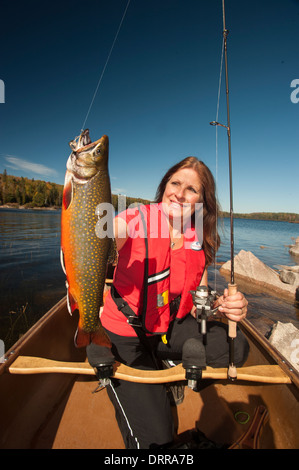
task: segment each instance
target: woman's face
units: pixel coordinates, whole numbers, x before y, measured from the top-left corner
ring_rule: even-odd
[[[162,200],[163,206],[170,217],[175,218],[180,217],[184,222],[189,215],[189,217],[195,212],[195,204],[201,202],[202,198],[202,186],[197,172],[191,168],[183,168],[174,173],[166,185]]]

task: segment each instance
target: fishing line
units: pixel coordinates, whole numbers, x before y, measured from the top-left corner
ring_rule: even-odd
[[[123,22],[125,18],[129,5],[131,0],[128,0],[126,7],[121,20],[117,31],[115,36],[111,47],[106,61],[99,79],[92,99],[84,121],[81,130],[82,131],[84,130],[86,122],[90,113],[92,107],[102,80],[105,72],[116,42]]]
[[[221,90],[222,76],[223,65],[224,49],[224,39],[223,37],[222,46],[221,59],[220,68],[219,79],[218,92],[218,96],[216,113],[216,117],[215,121],[218,122],[219,109],[220,99]],[[218,126],[214,126],[216,127],[216,182],[216,195],[218,201]],[[216,254],[215,252],[214,263],[214,271],[215,275],[214,280],[214,289],[216,292]],[[216,205],[216,226],[215,241],[217,244],[217,237],[218,217],[218,210]]]

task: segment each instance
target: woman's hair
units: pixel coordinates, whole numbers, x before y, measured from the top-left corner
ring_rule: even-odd
[[[211,264],[215,259],[215,255],[220,245],[220,239],[217,228],[217,216],[219,208],[215,193],[215,183],[213,175],[207,166],[201,161],[196,158],[191,156],[184,159],[169,169],[162,179],[159,185],[156,193],[155,202],[162,202],[163,195],[167,184],[173,174],[182,169],[187,168],[191,168],[197,172],[200,180],[202,189],[203,217],[203,248],[205,253],[207,266]]]

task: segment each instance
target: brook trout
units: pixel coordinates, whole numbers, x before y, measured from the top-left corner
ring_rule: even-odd
[[[103,304],[103,296],[109,252],[113,254],[114,242],[113,238],[98,238],[95,230],[98,219],[95,208],[101,203],[111,203],[111,192],[108,168],[108,155],[109,141],[106,135],[92,144],[89,135],[89,130],[84,130],[82,134],[70,143],[72,151],[68,159],[63,195],[61,223],[61,262],[67,279],[66,283],[67,289],[68,306],[70,313],[79,310],[79,321],[78,328],[75,338],[76,347],[84,347],[92,342],[104,346],[111,346],[110,341],[100,322],[99,315],[100,308]]]

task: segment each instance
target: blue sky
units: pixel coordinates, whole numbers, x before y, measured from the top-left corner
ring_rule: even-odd
[[[195,155],[209,166],[217,181],[219,201],[223,210],[229,210],[228,161],[226,129],[218,128],[218,162],[216,166],[216,129],[208,124],[216,117],[222,38],[222,0],[131,0],[85,126],[89,128],[93,141],[107,133],[110,140],[110,173],[113,192],[152,199],[163,174],[168,168],[186,156]],[[127,4],[129,0],[42,1],[6,1],[1,6],[1,28],[0,77],[5,83],[5,103],[0,104],[0,173],[6,168],[9,174],[63,183],[66,163],[70,151],[68,142],[79,134]],[[299,212],[299,103],[291,102],[291,93],[299,99],[299,0],[253,0],[249,1],[226,0],[226,26],[229,31],[228,46],[232,152],[235,212],[271,211]],[[226,125],[225,81],[223,74],[218,121]],[[297,88],[291,88],[291,81],[298,79]]]

